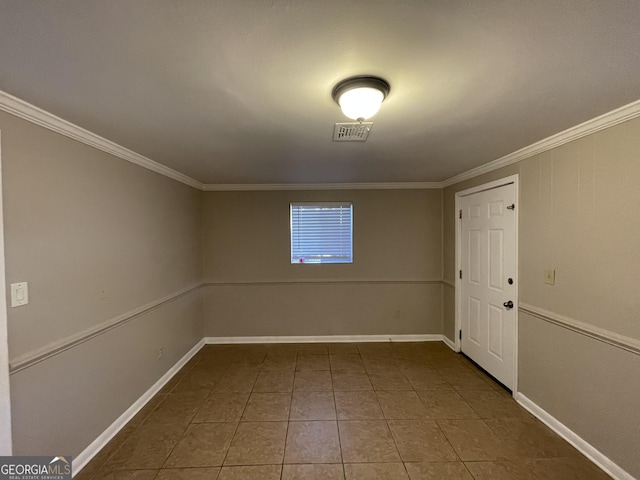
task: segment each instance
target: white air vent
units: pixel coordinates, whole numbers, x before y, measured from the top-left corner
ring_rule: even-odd
[[[362,142],[366,141],[373,124],[373,122],[353,122],[351,123],[336,123],[335,126],[333,140],[341,142]]]

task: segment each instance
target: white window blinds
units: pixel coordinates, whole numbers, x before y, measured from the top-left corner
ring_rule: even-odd
[[[352,203],[291,203],[290,208],[291,242],[291,263],[352,263]]]

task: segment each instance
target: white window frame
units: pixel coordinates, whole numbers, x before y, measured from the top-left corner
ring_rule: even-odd
[[[325,265],[348,264],[353,264],[353,202],[347,201],[341,202],[291,202],[289,214],[290,226],[289,238],[290,240],[290,261],[292,265]],[[321,208],[324,207],[348,207],[350,214],[349,237],[349,259],[332,261],[294,261],[294,241],[293,212],[295,207],[306,207],[304,206]]]

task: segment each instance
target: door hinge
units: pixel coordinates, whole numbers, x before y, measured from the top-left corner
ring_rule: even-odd
[[[459,270],[459,278],[462,279],[463,277],[462,270]]]
[[[460,330],[459,333],[459,339],[462,340],[462,330]]]
[[[459,212],[459,219],[462,219],[462,209],[460,209]]]
[[[510,210],[515,210],[515,204],[512,204],[506,207],[506,208]]]

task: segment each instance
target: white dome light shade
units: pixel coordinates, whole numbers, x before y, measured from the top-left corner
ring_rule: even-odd
[[[332,94],[334,99],[339,105],[346,117],[356,120],[362,121],[371,117],[377,113],[380,108],[383,101],[390,91],[390,86],[386,81],[378,77],[366,76],[354,77],[344,80],[335,86]]]
[[[345,91],[337,100],[345,116],[355,120],[362,119],[367,119],[375,115],[379,110],[384,99],[383,92],[377,89],[368,87],[362,87]]]

